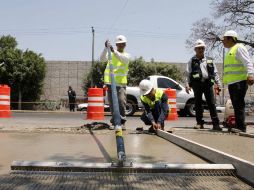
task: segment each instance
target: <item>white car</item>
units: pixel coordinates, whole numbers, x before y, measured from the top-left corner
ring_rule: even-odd
[[[83,104],[78,104],[77,109],[77,111],[86,111],[88,106],[88,103],[81,103]],[[109,109],[109,105],[104,104],[104,109],[107,109],[105,110]]]

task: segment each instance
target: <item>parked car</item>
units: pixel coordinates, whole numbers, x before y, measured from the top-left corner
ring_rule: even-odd
[[[78,104],[77,107],[77,111],[86,111],[88,106],[88,103],[81,103],[83,104]],[[105,110],[109,110],[109,105],[105,104],[104,103],[104,108]]]

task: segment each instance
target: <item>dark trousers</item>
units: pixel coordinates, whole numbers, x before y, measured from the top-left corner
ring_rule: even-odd
[[[160,102],[156,102],[155,104],[155,108],[151,110],[153,117],[155,122],[157,123],[158,120],[161,113],[161,106]],[[152,123],[148,116],[146,111],[145,110],[141,116],[141,119],[144,123],[146,125],[152,125]],[[164,120],[162,124],[161,122],[161,127],[164,128]]]
[[[246,81],[242,81],[232,84],[228,85],[228,88],[230,96],[234,110],[236,123],[236,127],[241,130],[245,130],[246,129],[245,120],[245,100],[244,100],[248,87],[247,81],[245,80]]]
[[[212,83],[211,85],[210,81],[206,80],[207,81],[201,82],[197,81],[192,83],[192,88],[194,92],[195,105],[196,117],[197,124],[201,124],[202,125],[204,124],[203,117],[203,111],[204,111],[202,102],[202,95],[204,94],[208,108],[210,112],[210,116],[213,124],[213,126],[218,125],[219,125],[219,121],[215,103],[214,93]]]
[[[121,117],[121,122],[123,125],[126,121],[126,117],[125,112],[127,99],[126,96],[126,87],[122,87],[118,86],[116,88],[118,100],[119,105],[119,109]],[[108,98],[110,109],[112,115],[113,117],[113,111],[112,94],[111,85],[107,85],[108,89]],[[113,118],[110,120],[113,125],[114,125]]]
[[[73,112],[75,111],[75,107],[76,103],[75,99],[69,99],[69,107],[70,111],[74,111]]]

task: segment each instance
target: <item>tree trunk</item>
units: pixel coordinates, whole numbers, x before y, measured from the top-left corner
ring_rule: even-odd
[[[21,110],[22,108],[22,96],[21,89],[19,86],[19,92],[18,105],[18,110]]]

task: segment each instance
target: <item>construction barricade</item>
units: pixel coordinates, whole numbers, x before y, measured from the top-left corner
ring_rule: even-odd
[[[7,85],[0,85],[0,118],[7,118],[11,117],[10,104],[10,87]]]
[[[165,93],[168,97],[169,110],[169,114],[166,120],[178,120],[177,108],[176,103],[176,90],[174,89],[169,88],[164,91]]]
[[[87,115],[87,119],[96,120],[103,120],[104,118],[104,103],[103,88],[89,88],[88,91],[88,100]]]

